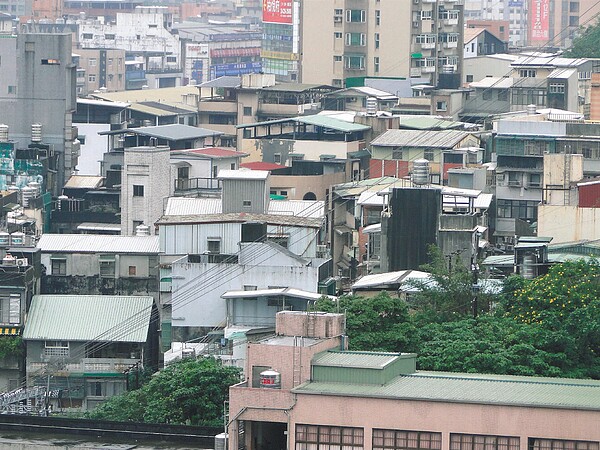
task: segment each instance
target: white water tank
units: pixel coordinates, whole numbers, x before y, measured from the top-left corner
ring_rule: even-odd
[[[38,197],[41,193],[41,184],[38,182],[30,182],[29,184],[28,182],[28,187],[35,189],[35,193],[34,197]]]
[[[8,140],[9,126],[5,124],[0,124],[0,142],[8,142]]]
[[[413,164],[412,178],[412,182],[417,185],[424,185],[429,184],[429,161],[425,159],[416,159]]]
[[[377,112],[378,107],[378,103],[376,98],[372,97],[368,97],[366,101],[366,112],[368,116],[375,116]]]
[[[31,125],[31,142],[38,143],[42,141],[42,125],[38,123],[35,123]]]
[[[11,234],[11,245],[16,246],[24,245],[24,242],[25,234],[21,232],[15,232]]]
[[[228,447],[227,444],[228,435],[226,433],[222,433],[215,436],[215,440],[214,447],[215,450],[227,450]]]
[[[136,226],[135,233],[136,236],[148,236],[150,235],[149,226],[143,224],[139,224],[141,225]]]
[[[16,258],[10,254],[6,254],[2,260],[2,265],[16,265]]]
[[[260,388],[277,389],[281,389],[281,374],[274,370],[267,370],[260,373]]]

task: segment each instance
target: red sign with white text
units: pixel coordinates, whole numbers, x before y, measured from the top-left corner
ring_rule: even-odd
[[[547,42],[549,39],[549,0],[531,0],[529,12],[530,18],[530,44],[536,42]]]
[[[273,23],[292,24],[292,14],[293,0],[263,0],[263,22],[268,23]]]

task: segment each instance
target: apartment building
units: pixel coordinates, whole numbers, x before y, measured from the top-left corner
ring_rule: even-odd
[[[485,23],[498,28],[496,31],[509,35],[501,38],[507,40],[511,46],[518,47],[527,45],[528,35],[527,10],[529,4],[534,5],[538,0],[527,1],[521,0],[465,0],[464,5],[464,9],[465,19],[468,24],[476,23],[478,27]],[[498,25],[492,25],[495,21]]]
[[[289,81],[326,84],[344,88],[347,78],[368,76],[383,77],[428,77],[434,85],[443,68],[447,71],[461,72],[463,37],[463,7],[455,1],[439,0],[415,0],[411,2],[399,2],[395,0],[380,0],[373,2],[366,0],[309,0],[302,2],[289,0],[282,2],[266,2],[263,11],[264,36],[263,41],[263,71],[282,77],[289,72]]]
[[[121,49],[77,49],[74,57],[74,61],[77,65],[77,92],[78,96],[85,96],[89,93],[96,91],[105,92],[115,92],[125,90],[125,50]]]

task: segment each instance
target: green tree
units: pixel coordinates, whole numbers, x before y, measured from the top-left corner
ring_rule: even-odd
[[[204,425],[218,425],[222,423],[224,401],[228,398],[228,387],[240,381],[239,370],[235,368],[222,366],[220,362],[211,357],[201,359],[187,359],[171,364],[153,376],[151,380],[139,389],[111,398],[90,413],[89,418],[125,421],[140,421],[150,423],[162,423]]]
[[[570,49],[565,52],[565,56],[575,58],[600,58],[600,21],[592,25],[591,25],[584,29],[580,30],[580,35],[574,39],[573,43]]]

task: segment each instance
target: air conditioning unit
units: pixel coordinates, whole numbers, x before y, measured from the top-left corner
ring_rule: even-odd
[[[16,261],[16,265],[19,266],[23,267],[28,266],[28,259],[26,258],[18,258]]]

